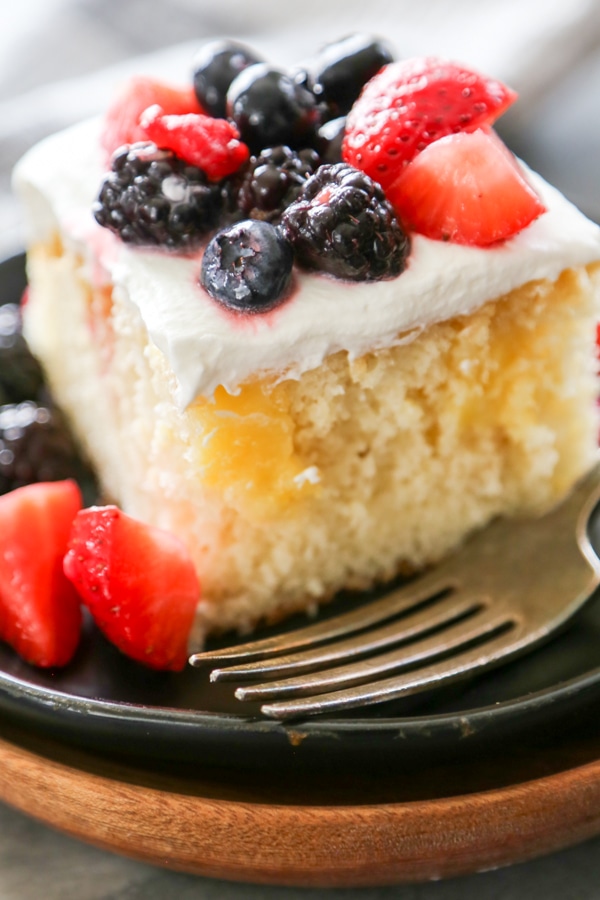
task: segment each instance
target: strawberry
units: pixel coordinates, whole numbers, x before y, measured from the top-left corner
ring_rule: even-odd
[[[73,480],[56,482],[43,482],[22,487],[0,497],[0,638],[10,644],[22,658],[35,665],[43,667],[63,666],[70,661],[78,645],[81,626],[80,602],[72,585],[63,575],[62,560],[66,551],[72,522],[82,504],[80,490]]]
[[[84,508],[75,519],[64,564],[65,575],[72,581],[100,630],[125,654],[151,668],[181,670],[187,661],[187,643],[200,593],[196,572],[185,546],[170,533],[148,525],[125,514],[114,506]]]
[[[139,125],[140,116],[147,108],[158,103],[164,111],[171,114],[198,113],[202,111],[192,86],[180,88],[149,78],[141,76],[130,80],[117,96],[105,114],[102,138],[102,145],[109,155],[123,145],[148,140],[146,135]]]
[[[437,58],[406,59],[387,65],[369,81],[352,108],[347,120],[342,154],[345,161],[365,172],[385,189],[398,177],[402,168],[430,143],[455,132],[472,131],[485,125],[491,125],[516,99],[516,93],[498,81],[492,80],[462,66]]]
[[[249,158],[249,149],[240,139],[239,133],[235,125],[231,122],[201,114],[190,113],[182,115],[167,114],[158,104],[145,111],[141,119],[141,127],[147,138],[155,143],[159,148],[172,150],[177,156],[200,169],[212,180],[217,181],[234,173]]]
[[[402,172],[399,178],[388,188],[387,196],[405,227],[434,239],[450,241],[462,244],[485,246],[516,234],[545,211],[545,207],[527,180],[517,161],[498,137],[492,131],[481,130],[450,135],[435,142],[421,152]]]

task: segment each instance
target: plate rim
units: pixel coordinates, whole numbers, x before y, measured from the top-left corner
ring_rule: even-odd
[[[466,722],[473,726],[485,724],[490,718],[497,719],[519,712],[522,716],[551,704],[566,701],[573,695],[600,685],[600,666],[560,683],[510,699],[462,711],[411,716],[392,716],[377,718],[346,717],[334,718],[313,717],[284,722],[262,716],[247,716],[230,713],[162,706],[157,706],[87,697],[34,684],[25,679],[0,670],[0,691],[15,698],[33,702],[46,709],[55,705],[76,715],[89,714],[108,720],[128,718],[133,721],[151,720],[158,723],[210,727],[236,731],[242,730],[283,733],[300,729],[303,733],[332,734],[338,730],[343,732],[378,731],[422,731],[426,728],[451,731],[464,728]]]

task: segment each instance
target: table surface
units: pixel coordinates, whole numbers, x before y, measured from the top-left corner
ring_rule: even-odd
[[[10,171],[17,158],[36,138],[103,106],[111,85],[128,66],[128,59],[195,37],[200,40],[235,31],[250,42],[277,45],[280,32],[302,44],[300,28],[283,16],[281,4],[260,2],[250,5],[224,0],[209,10],[193,0],[124,0],[110,5],[101,0],[20,0],[19,4],[4,3],[0,16],[0,256],[22,246],[20,212],[10,193]],[[227,900],[275,897],[287,900],[308,896],[306,889],[286,889],[219,882],[141,864],[80,843],[0,804],[0,897],[4,900],[72,900],[192,898]],[[553,45],[552,60],[562,62],[561,71],[552,71],[543,85],[522,67],[514,74],[526,103],[521,114],[508,117],[501,131],[514,150],[596,220],[600,221],[600,127],[595,106],[600,74],[600,17],[591,17],[568,55],[561,40],[561,57]],[[473,898],[528,898],[537,892],[548,900],[597,898],[600,894],[600,841],[599,837],[582,845],[519,866],[448,881],[394,888],[311,890],[309,896],[373,900],[399,896],[411,900],[469,900]],[[448,6],[434,0],[418,4],[421,18],[408,19],[411,4],[381,1],[379,11],[395,17],[392,32],[401,32],[400,10],[406,11],[411,47],[419,47],[420,34],[428,28],[436,35],[435,51],[444,50],[444,28],[450,55],[472,58],[459,27],[452,36],[441,18]],[[552,46],[548,23],[555,11],[553,3],[472,3],[462,0],[459,7],[470,19],[474,9],[489,11],[490,31],[497,34],[499,21],[509,26],[514,5],[526,10]],[[339,35],[355,29],[363,5],[347,0],[345,21],[328,20],[327,27]],[[489,48],[473,45],[473,56],[497,49],[491,38]],[[585,14],[589,3],[572,1],[570,8]],[[533,52],[532,35],[523,33],[522,44]],[[319,4],[304,0],[314,16]]]

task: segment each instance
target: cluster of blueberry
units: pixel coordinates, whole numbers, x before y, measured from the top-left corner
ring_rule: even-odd
[[[325,47],[312,61],[288,73],[271,67],[246,46],[226,40],[203,46],[195,61],[193,80],[195,94],[203,113],[231,123],[251,156],[227,177],[215,180],[199,167],[184,161],[173,147],[164,149],[153,142],[122,147],[113,157],[111,173],[105,178],[93,213],[99,223],[118,233],[125,242],[188,250],[221,225],[205,250],[200,281],[210,295],[228,307],[247,312],[266,311],[281,302],[288,290],[294,263],[348,280],[370,280],[396,276],[404,269],[409,247],[407,238],[380,187],[370,177],[340,161],[345,118],[366,82],[393,58],[383,43],[369,36],[355,35]]]
[[[258,153],[265,148],[283,144],[295,149],[312,146],[324,152],[338,150],[346,116],[365,83],[394,58],[384,42],[362,34],[356,34],[326,46],[314,58],[289,73],[272,67],[248,48],[236,42],[222,41],[208,44],[201,49],[195,61],[194,74],[194,88],[201,106],[215,117],[226,117],[235,122],[243,141],[249,146],[252,153]]]

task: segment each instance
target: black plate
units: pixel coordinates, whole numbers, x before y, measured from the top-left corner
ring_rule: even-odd
[[[275,763],[281,772],[287,764],[321,770],[360,766],[363,772],[391,766],[406,771],[417,759],[421,765],[452,757],[465,763],[483,753],[509,753],[529,742],[556,740],[589,717],[600,694],[600,604],[593,600],[561,636],[522,659],[456,687],[340,717],[317,718],[285,726],[262,718],[256,708],[234,700],[230,686],[210,685],[206,672],[189,668],[181,674],[152,672],[123,657],[87,622],[82,643],[74,661],[62,671],[37,670],[22,662],[6,645],[0,644],[0,725],[19,727],[103,754],[125,756],[139,764],[182,767],[203,764],[246,770],[268,769]],[[0,263],[0,302],[18,302],[25,283],[22,255]],[[600,515],[591,522],[592,541],[600,549]],[[334,603],[323,616],[339,612]]]

